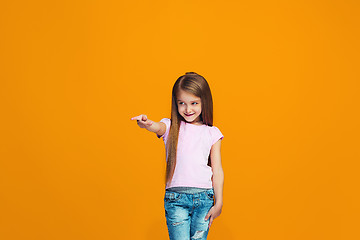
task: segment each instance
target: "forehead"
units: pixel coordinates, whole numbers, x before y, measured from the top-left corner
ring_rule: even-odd
[[[177,94],[177,101],[199,101],[202,100],[198,97],[190,93],[183,90],[179,90],[179,92]]]

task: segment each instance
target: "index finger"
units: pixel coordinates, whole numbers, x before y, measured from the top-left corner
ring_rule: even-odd
[[[131,120],[141,120],[140,117],[141,119],[141,114],[140,116],[132,117]]]

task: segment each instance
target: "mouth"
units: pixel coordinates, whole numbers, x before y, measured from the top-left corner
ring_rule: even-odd
[[[189,117],[190,116],[194,115],[194,113],[189,115],[188,114],[184,114],[184,115]]]

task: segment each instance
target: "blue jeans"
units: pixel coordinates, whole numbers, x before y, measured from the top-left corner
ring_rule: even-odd
[[[214,193],[213,189],[209,189],[199,193],[189,194],[191,193],[182,193],[166,190],[164,200],[165,214],[170,240],[182,240],[199,239],[203,240],[207,239],[209,228],[209,218],[206,222],[204,219],[211,208],[214,204]]]

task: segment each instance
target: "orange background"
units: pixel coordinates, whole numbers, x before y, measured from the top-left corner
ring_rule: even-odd
[[[223,213],[213,222],[208,239],[285,240],[351,240],[359,239],[359,161],[360,157],[359,122],[359,32],[359,1],[189,1],[8,1],[0,2],[1,35],[0,40],[1,95],[0,196],[0,238],[5,240],[122,239],[168,239],[163,206],[165,158],[164,143],[156,135],[138,127],[130,118],[143,113],[155,121],[170,116],[171,88],[178,77],[188,71],[196,71],[209,81],[214,100],[214,123],[225,136],[222,142],[222,157],[225,179]]]

